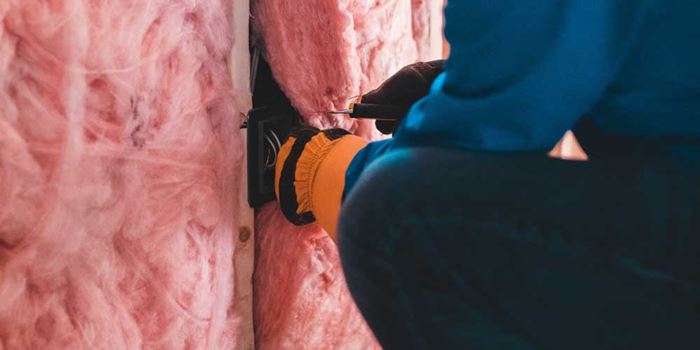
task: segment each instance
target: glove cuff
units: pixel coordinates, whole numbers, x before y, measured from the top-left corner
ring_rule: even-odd
[[[313,202],[313,186],[319,167],[324,160],[335,143],[339,142],[342,137],[350,133],[341,129],[334,129],[321,131],[311,128],[305,128],[294,133],[280,150],[276,167],[276,192],[283,213],[288,220],[296,225],[304,225],[315,221]]]

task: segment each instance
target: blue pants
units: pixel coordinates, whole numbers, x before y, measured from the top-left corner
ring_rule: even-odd
[[[392,152],[373,163],[345,200],[340,221],[339,247],[348,286],[359,308],[384,349],[700,349],[700,181],[665,166],[638,161],[570,162],[529,154],[508,155],[480,154],[433,148],[418,148]]]

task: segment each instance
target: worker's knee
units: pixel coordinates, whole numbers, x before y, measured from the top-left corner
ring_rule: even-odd
[[[392,266],[399,263],[392,259],[395,245],[405,236],[414,236],[416,227],[424,227],[426,223],[446,209],[457,206],[453,204],[439,202],[455,200],[441,195],[435,195],[444,184],[440,180],[440,174],[446,171],[445,153],[440,149],[420,148],[390,152],[372,163],[349,193],[343,205],[340,216],[338,241],[341,258],[348,277],[348,282],[352,291],[354,282],[352,274],[356,273],[362,278],[376,274],[381,275],[380,266],[390,270],[404,268],[404,266]],[[388,275],[377,279],[389,280]]]
[[[542,182],[543,177],[537,174],[533,169],[544,173],[551,161],[543,155],[520,155],[509,156],[481,153],[476,153],[432,147],[419,147],[392,151],[379,158],[369,165],[355,185],[349,192],[344,202],[339,223],[340,231],[346,235],[366,236],[368,231],[372,232],[383,229],[387,225],[400,225],[403,220],[416,220],[415,212],[425,209],[440,209],[469,208],[469,203],[516,200],[523,195],[522,183]],[[373,240],[392,237],[380,237],[372,236]],[[518,174],[526,168],[531,170],[523,174]],[[547,180],[548,185],[557,181]],[[513,181],[516,175],[520,175],[517,181]]]

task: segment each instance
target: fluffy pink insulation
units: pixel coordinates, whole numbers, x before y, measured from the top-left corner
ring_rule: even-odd
[[[442,36],[433,29],[442,29],[442,0],[409,1],[405,0],[313,0],[299,1],[277,0],[256,0],[254,11],[255,26],[275,76],[288,97],[309,123],[319,127],[344,127],[370,139],[379,137],[370,121],[359,122],[329,115],[327,111],[345,107],[352,97],[371,90],[400,68],[414,61],[439,58],[442,48]],[[300,229],[288,224],[275,205],[269,205],[258,214],[256,222],[258,250],[256,259],[255,290],[256,343],[260,349],[369,349],[379,347],[355,306],[347,290],[335,245],[329,237],[314,224]]]
[[[237,311],[232,302],[235,198],[242,150],[226,59],[232,44],[231,0],[1,0],[0,5],[0,349],[229,349],[237,347]]]

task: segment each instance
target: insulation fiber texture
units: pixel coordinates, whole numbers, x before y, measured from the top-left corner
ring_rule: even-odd
[[[1,0],[0,5],[0,349],[235,349],[237,314],[231,302],[233,291],[233,234],[237,175],[244,146],[239,139],[226,57],[232,44],[231,0],[115,0],[111,1],[79,0]]]
[[[352,97],[370,91],[399,69],[417,60],[439,59],[443,36],[431,35],[429,26],[437,21],[442,22],[442,2],[395,0],[309,0],[305,1],[257,0],[254,4],[254,19],[258,43],[262,45],[275,77],[283,90],[308,123],[321,128],[342,127],[368,139],[380,138],[371,121],[353,121],[341,116],[328,115],[327,111],[345,108]],[[274,203],[262,208],[256,218],[256,235],[255,307],[256,343],[260,349],[369,349],[380,348],[358,311],[346,287],[335,244],[317,225],[295,227],[288,223]]]

